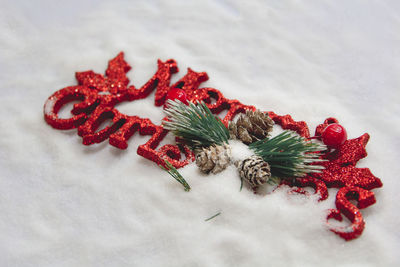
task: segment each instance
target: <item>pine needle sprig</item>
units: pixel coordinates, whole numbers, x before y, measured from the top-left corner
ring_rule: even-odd
[[[286,131],[270,139],[267,138],[250,144],[249,147],[253,150],[255,154],[262,157],[264,161],[268,162],[271,168],[272,175],[284,178],[297,177],[302,177],[309,173],[320,172],[324,167],[320,165],[310,164],[313,163],[322,162],[320,151],[326,150],[326,145],[311,142],[291,131]]]
[[[166,171],[176,180],[184,186],[184,190],[186,191],[190,191],[190,189],[191,189],[189,185],[186,181],[173,165],[167,160],[164,160],[166,167],[166,168],[161,165],[159,165],[161,169],[165,170]]]
[[[205,220],[205,221],[209,221],[209,220],[213,219],[218,216],[221,215],[221,212],[219,212],[214,215],[206,219]]]
[[[228,142],[229,137],[229,131],[218,117],[211,113],[211,112],[203,101],[196,105],[190,102],[188,106],[178,100],[167,100],[167,107],[165,110],[168,116],[168,121],[163,121],[163,127],[168,130],[172,131],[174,135],[184,140],[187,145],[193,149],[200,147],[207,147],[214,144],[221,145]]]
[[[281,179],[279,177],[275,176],[271,176],[269,180],[267,182],[269,185],[276,186],[280,184],[281,183]]]

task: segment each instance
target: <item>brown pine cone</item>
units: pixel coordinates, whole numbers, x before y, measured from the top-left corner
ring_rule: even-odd
[[[250,184],[253,188],[264,184],[268,181],[271,176],[270,168],[269,164],[262,159],[263,158],[255,155],[237,163],[237,167],[239,172],[240,177]]]
[[[266,114],[258,110],[254,111],[247,110],[245,114],[241,114],[239,118],[236,123],[231,121],[229,124],[229,130],[232,138],[236,138],[240,140],[247,145],[259,140],[266,138],[272,130],[274,123],[270,117]]]
[[[195,151],[196,159],[196,164],[202,172],[207,173],[211,172],[215,174],[225,169],[230,163],[231,153],[231,148],[227,145],[215,145],[208,147],[199,149]]]

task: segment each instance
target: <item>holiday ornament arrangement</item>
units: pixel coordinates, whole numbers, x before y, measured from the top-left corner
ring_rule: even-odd
[[[122,52],[110,61],[105,75],[88,71],[76,73],[77,85],[62,88],[49,97],[44,106],[44,117],[47,123],[54,128],[63,130],[77,128],[85,146],[102,142],[108,139],[110,144],[120,149],[127,149],[129,138],[137,131],[140,135],[150,135],[149,140],[138,147],[137,153],[159,165],[166,170],[189,191],[190,187],[177,170],[194,160],[201,171],[205,173],[218,173],[231,164],[236,166],[240,178],[256,191],[257,187],[272,181],[296,187],[295,191],[307,194],[301,187],[313,187],[321,202],[328,198],[328,187],[339,188],[335,202],[336,208],[329,211],[327,219],[343,220],[342,215],[348,218],[351,224],[347,226],[335,227],[327,224],[330,230],[346,240],[357,238],[363,232],[365,223],[360,211],[376,202],[372,189],[382,187],[382,181],[373,175],[368,168],[357,168],[356,163],[367,155],[365,148],[369,138],[367,132],[358,138],[348,139],[346,131],[335,118],[328,118],[316,128],[315,135],[311,138],[307,124],[303,121],[294,121],[290,115],[278,115],[271,111],[263,112],[250,105],[245,105],[238,101],[225,98],[219,90],[212,88],[200,88],[201,83],[209,79],[205,72],[195,72],[189,68],[187,74],[174,84],[170,84],[172,75],[178,72],[176,60],[158,61],[158,69],[151,79],[140,88],[130,85],[126,74],[131,68],[124,60]],[[126,115],[116,110],[115,105],[124,101],[133,101],[147,97],[155,90],[155,106],[163,106],[163,110],[167,115],[160,125],[154,124],[150,119]],[[252,151],[253,155],[243,160],[232,160],[229,142],[232,138],[244,143]],[[81,101],[73,106],[71,118],[60,118],[57,113],[67,102]],[[176,136],[176,144],[168,144],[157,148],[169,130]],[[269,136],[275,124],[280,125],[285,131],[273,137]],[[112,119],[112,124],[102,129],[97,129],[106,119]],[[225,110],[228,111],[222,120],[216,115]],[[351,200],[355,200],[357,205],[352,204]]]

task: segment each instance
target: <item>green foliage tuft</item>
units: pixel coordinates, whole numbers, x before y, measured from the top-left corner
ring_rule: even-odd
[[[187,145],[193,149],[200,147],[207,147],[214,144],[221,145],[228,142],[229,136],[229,131],[218,117],[211,113],[211,112],[203,101],[197,105],[190,102],[188,106],[178,100],[167,100],[167,107],[165,111],[168,116],[168,121],[163,121],[163,127],[168,130],[169,130],[176,136],[184,140]]]
[[[283,178],[303,177],[309,173],[320,172],[324,167],[320,165],[310,164],[313,163],[320,162],[325,160],[320,159],[320,151],[326,150],[326,145],[311,142],[291,131],[286,131],[270,139],[267,138],[253,143],[249,145],[249,148],[253,150],[255,154],[262,157],[264,161],[268,162],[271,168],[271,175]]]

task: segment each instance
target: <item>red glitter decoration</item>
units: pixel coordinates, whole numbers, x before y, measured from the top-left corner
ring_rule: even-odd
[[[293,180],[285,180],[281,183],[291,186],[293,186],[298,187],[292,191],[298,193],[303,194],[307,194],[309,193],[301,188],[305,187],[311,187],[313,188],[315,192],[314,193],[319,195],[319,201],[322,201],[327,199],[329,195],[328,190],[326,184],[322,181],[312,177],[308,177],[304,178],[300,178]]]
[[[124,61],[124,55],[121,51],[114,59],[110,60],[105,75],[99,74],[89,71],[75,73],[79,85],[66,87],[57,91],[48,98],[44,106],[44,117],[47,123],[57,129],[67,129],[78,128],[78,134],[82,137],[84,146],[102,142],[108,139],[110,144],[120,149],[127,149],[129,138],[137,131],[142,135],[149,135],[150,139],[144,144],[140,145],[137,149],[138,154],[158,164],[164,164],[165,159],[171,162],[174,167],[179,168],[194,160],[194,154],[186,147],[168,144],[156,149],[167,133],[161,124],[156,125],[150,119],[122,114],[114,106],[124,101],[132,101],[145,98],[155,89],[155,106],[161,106],[165,104],[167,92],[175,88],[181,88],[186,94],[188,100],[193,102],[204,101],[215,115],[228,110],[222,122],[226,125],[238,114],[250,110],[255,110],[254,106],[243,104],[237,100],[226,99],[219,90],[212,88],[199,88],[201,83],[208,80],[208,75],[204,72],[195,72],[189,68],[185,76],[173,85],[170,84],[172,74],[177,73],[178,69],[176,61],[172,59],[165,61],[158,60],[158,69],[149,81],[138,90],[132,85],[128,86],[130,81],[125,74],[132,68]],[[327,218],[341,220],[343,213],[351,222],[351,226],[344,228],[338,228],[330,227],[330,230],[347,240],[354,239],[362,233],[365,223],[359,210],[375,203],[374,194],[371,190],[382,186],[382,182],[370,172],[369,168],[357,168],[356,163],[367,155],[365,148],[369,138],[367,133],[358,138],[348,140],[335,150],[326,152],[322,157],[328,161],[321,163],[326,168],[320,173],[307,176],[287,184],[298,187],[297,192],[305,192],[302,187],[311,186],[320,197],[320,201],[328,198],[328,187],[335,187],[340,189],[336,197],[336,210],[332,210]],[[309,129],[305,121],[294,121],[290,115],[280,116],[271,111],[267,114],[279,125],[284,129],[292,130],[306,138],[310,138]],[[73,106],[71,118],[63,119],[58,116],[59,109],[67,103],[75,100],[82,101]],[[320,138],[323,130],[330,124],[339,122],[334,118],[329,118],[315,129],[315,137]],[[102,129],[98,130],[101,123],[108,119],[112,120],[112,124]],[[351,199],[359,201],[357,207],[350,203]]]
[[[342,187],[338,192],[336,198],[336,204],[337,210],[330,210],[327,219],[335,219],[342,222],[341,212],[349,219],[352,224],[350,226],[342,227],[334,227],[330,226],[330,230],[337,234],[346,240],[350,240],[355,238],[362,234],[365,224],[361,212],[358,210],[368,207],[376,202],[373,192],[363,189],[359,187]],[[354,200],[358,201],[357,207],[352,204],[349,200]]]

